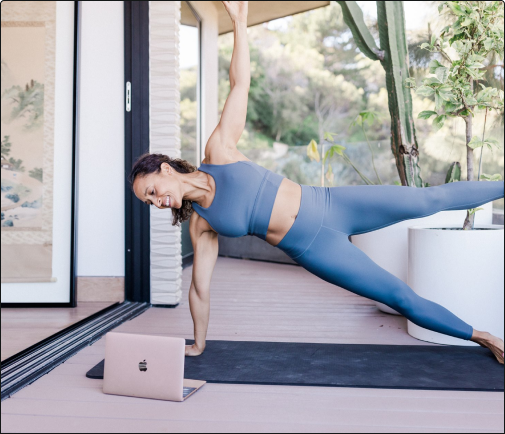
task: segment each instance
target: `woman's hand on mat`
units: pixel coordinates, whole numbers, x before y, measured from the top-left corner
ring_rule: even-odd
[[[222,2],[232,21],[237,22],[247,23],[248,7],[248,1],[222,1]]]
[[[186,345],[185,348],[185,355],[188,356],[197,356],[203,353],[204,349],[202,349],[194,344],[192,345]]]

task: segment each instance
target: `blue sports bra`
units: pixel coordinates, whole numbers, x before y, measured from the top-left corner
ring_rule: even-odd
[[[285,177],[275,173],[251,161],[244,160],[229,164],[217,165],[202,163],[198,170],[210,174],[214,179],[216,187],[215,196],[211,205],[206,208],[201,206],[194,202],[192,204],[194,210],[209,223],[216,232],[227,237],[239,237],[247,235],[254,235],[265,240],[270,219],[277,191],[282,181]]]

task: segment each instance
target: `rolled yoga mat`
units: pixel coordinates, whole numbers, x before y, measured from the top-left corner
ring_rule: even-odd
[[[402,389],[481,391],[504,391],[504,366],[499,364],[491,352],[481,347],[397,345],[343,344],[237,341],[208,340],[203,354],[196,357],[185,357],[184,378],[204,380],[210,383],[281,385]],[[103,378],[103,360],[85,375],[89,378]],[[186,340],[187,345],[193,344],[194,340]]]

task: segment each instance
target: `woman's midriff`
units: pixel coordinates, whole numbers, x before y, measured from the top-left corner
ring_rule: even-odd
[[[284,237],[293,225],[300,208],[302,191],[300,185],[286,178],[282,180],[277,192],[269,223],[268,229],[265,240],[271,245],[276,246]]]

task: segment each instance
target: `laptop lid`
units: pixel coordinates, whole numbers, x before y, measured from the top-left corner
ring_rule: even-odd
[[[183,390],[185,347],[185,339],[172,337],[147,335],[113,332],[108,332],[105,336],[105,355],[103,393],[177,401],[183,401]]]

